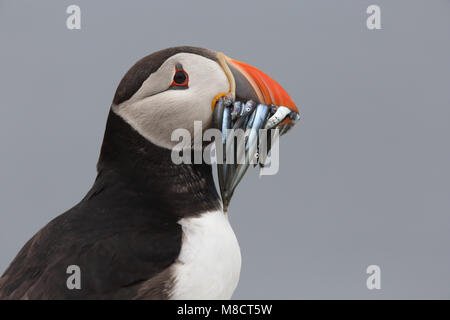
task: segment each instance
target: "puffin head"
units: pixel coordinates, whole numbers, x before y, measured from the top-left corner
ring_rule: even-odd
[[[165,49],[154,53],[138,61],[125,75],[119,85],[115,94],[111,110],[131,126],[142,136],[152,143],[162,148],[171,149],[179,142],[170,140],[173,131],[180,128],[188,130],[193,136],[194,128],[194,121],[201,121],[203,129],[211,128],[215,103],[221,96],[229,96],[232,100],[243,101],[252,100],[258,103],[282,105],[298,113],[297,107],[283,88],[276,82],[261,71],[244,63],[234,60],[219,52],[201,48],[183,46]]]

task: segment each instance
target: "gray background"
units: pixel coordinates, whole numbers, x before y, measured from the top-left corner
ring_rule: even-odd
[[[4,271],[24,243],[48,221],[77,203],[91,186],[110,102],[121,77],[136,60],[154,51],[170,46],[187,44],[215,49],[260,68],[282,84],[299,106],[304,119],[281,142],[281,169],[278,175],[258,179],[256,170],[250,171],[236,192],[230,207],[231,222],[240,242],[243,258],[241,280],[233,298],[359,298],[363,299],[394,298],[450,298],[450,150],[448,146],[450,131],[450,0],[420,1],[333,1],[129,1],[77,1],[0,1],[0,272]],[[382,30],[370,31],[366,28],[366,7],[374,2],[382,8]],[[82,28],[79,32],[66,29],[66,7],[73,3],[81,5]],[[382,289],[369,291],[366,287],[366,266],[378,264],[382,271]]]

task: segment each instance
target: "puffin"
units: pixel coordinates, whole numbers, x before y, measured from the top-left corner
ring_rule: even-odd
[[[201,121],[203,131],[213,126],[214,103],[225,94],[237,101],[252,101],[284,106],[297,112],[297,107],[284,89],[274,80],[258,69],[213,50],[187,46],[179,46],[158,51],[141,59],[124,75],[117,88],[110,108],[97,166],[97,176],[91,188],[79,203],[54,219],[36,233],[23,247],[0,278],[0,299],[230,299],[238,284],[241,266],[240,247],[230,224],[214,180],[212,165],[207,163],[174,163],[170,155],[177,142],[172,141],[171,133],[180,127],[194,134],[194,121]],[[79,286],[68,286],[69,271],[74,265],[79,272]]]

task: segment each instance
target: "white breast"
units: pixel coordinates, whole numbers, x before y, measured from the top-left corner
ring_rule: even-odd
[[[171,293],[171,299],[230,299],[238,283],[239,279],[241,264],[241,257],[239,245],[226,215],[219,211],[207,212],[199,216],[191,218],[184,218],[179,221],[182,227],[183,233],[182,246],[180,254],[177,261],[174,265],[174,272],[175,280],[173,289]]]

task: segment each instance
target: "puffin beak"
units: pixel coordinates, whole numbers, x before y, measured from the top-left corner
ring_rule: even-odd
[[[252,100],[258,103],[269,105],[284,106],[297,113],[299,112],[297,107],[287,92],[274,80],[260,70],[245,63],[226,57],[226,62],[233,76],[235,84],[235,99],[242,101]]]
[[[280,136],[287,132],[299,118],[298,108],[285,90],[274,80],[258,69],[242,62],[232,59],[221,53],[217,53],[217,58],[229,81],[229,92],[217,95],[212,102],[213,118],[213,125],[222,132],[221,146],[219,150],[222,150],[222,161],[217,163],[219,188],[221,194],[224,212],[227,212],[228,206],[235,189],[245,174],[250,164],[250,159],[255,161],[251,164],[264,166],[265,158],[271,147],[272,138],[268,137],[263,145],[258,135],[261,129],[278,129]],[[229,129],[242,129],[248,133],[248,137],[238,145],[233,145],[235,140],[230,138]],[[227,155],[235,156],[239,154],[245,158],[243,162],[235,161],[227,162]]]

